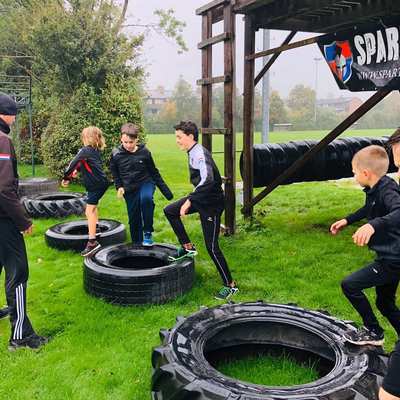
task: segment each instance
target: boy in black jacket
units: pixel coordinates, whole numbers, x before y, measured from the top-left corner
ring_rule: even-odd
[[[155,165],[151,154],[144,144],[138,144],[139,130],[137,126],[131,123],[126,123],[121,128],[121,146],[113,150],[110,162],[110,168],[117,191],[118,198],[124,197],[126,202],[130,228],[131,239],[133,243],[137,245],[152,246],[153,242],[152,231],[153,233],[154,203],[153,196],[156,186],[160,189],[161,193],[170,201],[173,197],[172,193],[164,181]]]
[[[224,207],[224,196],[221,177],[217,167],[208,150],[198,143],[198,129],[195,123],[188,121],[181,121],[175,128],[176,142],[181,150],[187,151],[189,162],[190,180],[194,187],[194,191],[187,196],[165,207],[164,212],[182,246],[178,251],[177,257],[188,256],[197,254],[194,246],[191,242],[181,220],[181,216],[199,212],[206,247],[220,275],[224,285],[214,297],[219,300],[225,300],[237,293],[238,289],[232,277],[225,258],[219,246],[218,240],[220,228],[220,220]]]
[[[6,274],[5,288],[8,307],[7,311],[9,315],[11,324],[11,337],[9,341],[9,350],[13,351],[19,348],[37,349],[47,343],[48,339],[35,333],[26,312],[26,292],[29,273],[28,262],[23,234],[32,234],[32,223],[26,216],[18,197],[18,182],[17,163],[12,142],[8,135],[17,113],[17,104],[8,96],[0,93],[0,226],[0,272],[3,266]]]
[[[389,321],[400,336],[400,311],[396,305],[396,292],[400,278],[400,192],[398,184],[386,175],[389,164],[388,156],[384,148],[373,145],[363,149],[354,156],[352,163],[353,171],[356,181],[363,187],[366,194],[366,203],[361,209],[343,219],[335,222],[329,229],[334,236],[344,227],[365,218],[369,221],[363,225],[354,233],[353,238],[354,243],[359,246],[368,245],[370,249],[376,252],[376,260],[362,269],[345,278],[342,282],[342,290],[346,296],[363,319],[364,326],[357,331],[351,330],[343,336],[348,342],[358,345],[382,345],[384,341],[384,332],[372,310],[369,301],[362,291],[367,288],[375,287],[377,296],[376,301],[377,308]]]

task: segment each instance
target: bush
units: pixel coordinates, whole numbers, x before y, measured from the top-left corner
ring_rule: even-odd
[[[83,128],[90,125],[98,126],[103,132],[107,146],[103,153],[103,159],[106,172],[108,172],[108,163],[113,147],[119,144],[120,128],[125,122],[133,122],[139,126],[143,138],[144,135],[142,118],[141,91],[141,84],[138,80],[133,78],[124,80],[116,78],[107,79],[106,87],[100,94],[96,94],[93,88],[86,85],[81,86],[70,99],[67,105],[58,107],[53,113],[48,126],[42,139],[41,147],[44,163],[54,177],[61,178],[66,167],[82,146],[80,139],[80,134]]]

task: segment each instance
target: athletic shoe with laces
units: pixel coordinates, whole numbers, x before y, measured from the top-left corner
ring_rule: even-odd
[[[93,255],[99,250],[101,246],[99,242],[95,241],[90,241],[90,239],[87,243],[86,248],[79,254],[84,257],[88,257]]]
[[[25,338],[16,340],[11,340],[9,341],[9,345],[8,347],[9,351],[16,351],[17,349],[24,348],[28,348],[33,350],[37,350],[41,347],[48,343],[49,339],[47,337],[36,335],[38,334],[33,334]]]
[[[227,300],[234,295],[240,290],[236,287],[223,286],[214,297],[215,299],[220,300]]]
[[[152,233],[150,232],[145,232],[144,234],[144,238],[142,244],[144,246],[153,246],[154,241],[153,243]]]
[[[384,334],[382,333],[378,334],[371,330],[363,326],[359,329],[355,331],[353,330],[349,330],[343,334],[343,338],[348,342],[357,345],[368,345],[379,346],[383,345],[384,341]]]
[[[182,246],[177,250],[176,255],[175,257],[170,256],[169,259],[171,261],[176,261],[187,257],[191,257],[192,258],[198,254],[196,249],[194,245],[189,249],[186,249],[186,248]]]
[[[9,314],[9,308],[6,306],[0,309],[0,319],[6,318]]]

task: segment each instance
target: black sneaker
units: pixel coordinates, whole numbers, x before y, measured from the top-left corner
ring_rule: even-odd
[[[343,336],[346,341],[353,344],[358,345],[368,345],[379,346],[383,345],[384,341],[384,333],[378,334],[371,330],[363,326],[359,329],[354,331],[355,330],[350,330],[346,332]]]
[[[86,247],[80,254],[84,257],[88,257],[93,255],[99,250],[101,246],[99,242],[95,241],[88,241]]]
[[[7,306],[0,309],[0,319],[6,318],[9,314],[9,309]]]
[[[48,343],[49,339],[47,337],[36,335],[38,334],[34,334],[32,335],[22,339],[15,340],[11,340],[9,341],[9,345],[8,347],[9,351],[16,351],[17,349],[24,348],[28,348],[33,350],[37,350],[41,347]]]

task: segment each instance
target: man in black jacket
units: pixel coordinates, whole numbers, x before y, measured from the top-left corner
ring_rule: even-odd
[[[155,165],[151,153],[144,144],[138,144],[139,130],[137,126],[131,123],[125,123],[121,129],[121,146],[113,150],[110,162],[110,169],[113,176],[118,197],[124,197],[126,202],[130,228],[131,239],[134,244],[148,246],[152,246],[153,242],[152,231],[153,233],[154,203],[153,196],[156,185],[167,200],[171,200],[173,196],[168,186],[164,181]]]
[[[13,145],[9,137],[10,127],[15,120],[17,112],[17,104],[8,96],[0,93],[0,238],[0,266],[4,267],[6,275],[5,289],[11,326],[11,335],[9,343],[9,350],[14,350],[21,347],[36,349],[48,342],[47,338],[37,335],[33,329],[26,312],[26,291],[29,272],[26,250],[23,235],[32,233],[32,222],[26,218],[24,210],[18,198],[18,184],[17,163]]]
[[[384,332],[372,310],[369,302],[362,290],[368,288],[375,287],[377,296],[376,304],[382,315],[386,317],[400,337],[400,311],[396,305],[396,292],[400,278],[400,192],[398,184],[386,175],[389,164],[389,160],[386,150],[379,146],[369,146],[356,153],[352,162],[353,171],[356,181],[363,187],[366,194],[366,201],[364,207],[331,225],[331,233],[335,235],[346,226],[366,218],[368,222],[360,227],[353,235],[353,240],[356,245],[361,246],[368,245],[370,249],[376,252],[376,260],[372,263],[350,275],[342,281],[342,290],[346,296],[363,319],[364,326],[357,331],[351,330],[345,334],[344,338],[349,342],[358,345],[382,345],[384,341]]]
[[[219,246],[220,217],[224,209],[224,196],[221,177],[217,167],[208,150],[198,143],[198,130],[196,124],[190,121],[181,121],[175,128],[176,143],[181,150],[187,151],[189,162],[190,181],[194,186],[194,190],[187,196],[165,207],[164,212],[182,246],[178,251],[177,257],[189,256],[197,254],[195,247],[191,242],[180,218],[188,214],[199,213],[205,242],[207,250],[215,265],[222,279],[223,286],[214,297],[219,300],[226,300],[237,293],[238,289],[232,277],[225,258]]]

